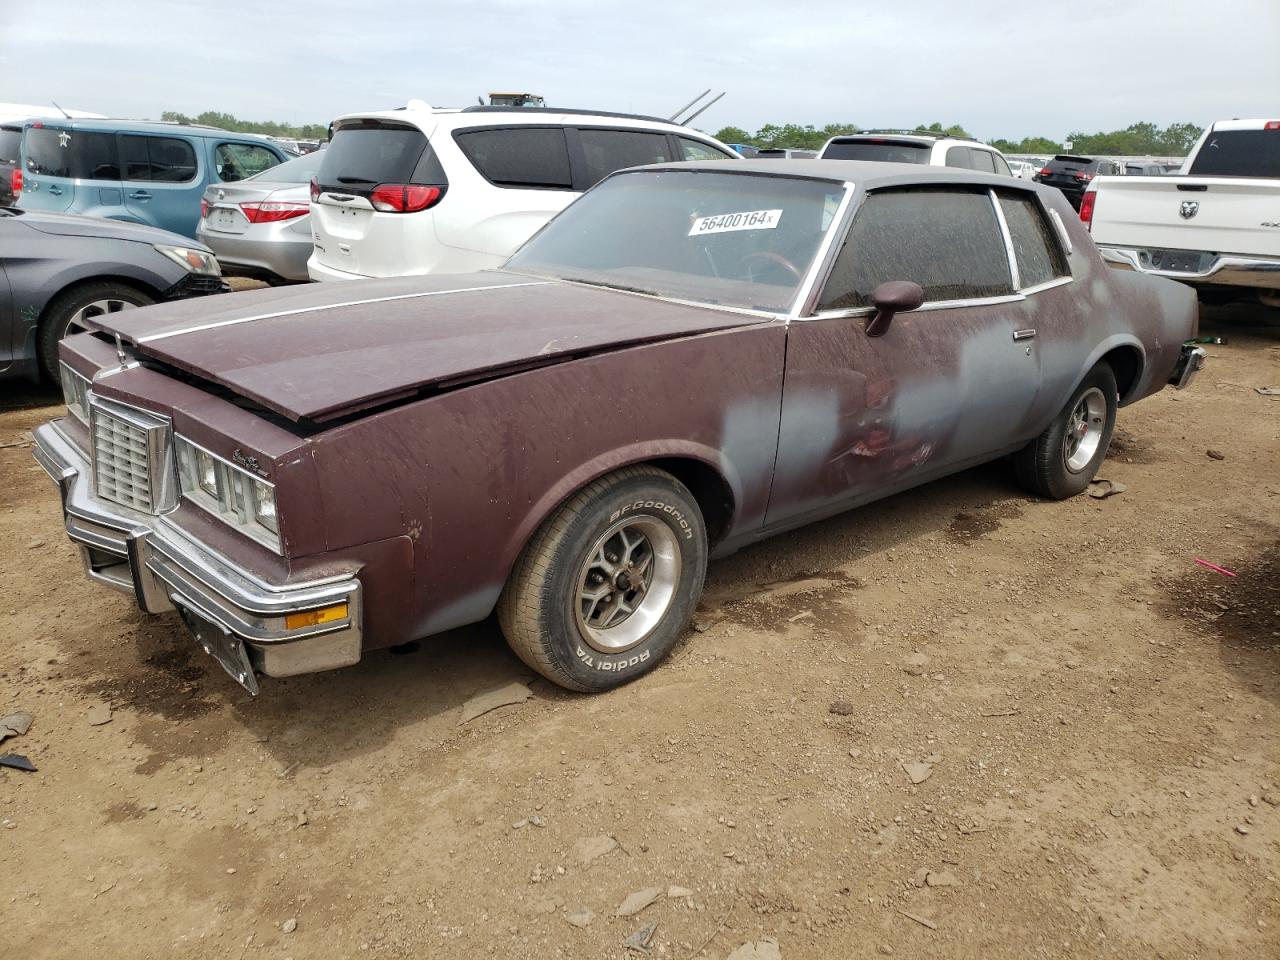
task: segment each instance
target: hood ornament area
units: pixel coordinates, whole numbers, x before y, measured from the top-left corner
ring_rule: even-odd
[[[1181,217],[1188,220],[1196,216],[1199,208],[1199,203],[1195,201],[1183,201],[1180,206],[1179,212]]]

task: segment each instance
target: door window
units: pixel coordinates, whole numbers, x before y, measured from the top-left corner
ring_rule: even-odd
[[[242,143],[223,143],[218,145],[215,151],[216,174],[219,180],[226,182],[234,182],[258,174],[279,164],[280,160],[273,152],[259,145]]]
[[[699,160],[712,160],[733,159],[730,155],[726,154],[710,145],[684,137],[678,137],[678,144],[683,159],[692,161]]]
[[[197,165],[194,150],[188,141],[170,137],[150,137],[130,135],[120,135],[119,142],[125,180],[177,183],[189,182],[196,177]]]
[[[821,310],[870,306],[873,289],[885,281],[910,280],[922,286],[926,302],[969,299],[1011,294],[1013,290],[1007,255],[990,196],[984,192],[963,192],[955,190],[916,189],[875,193],[867,197],[852,224],[819,303]]]
[[[120,180],[120,173],[114,135],[44,127],[27,127],[25,137],[26,169],[28,173],[67,178],[103,180]]]
[[[536,188],[572,188],[572,176],[563,128],[556,127],[525,127],[465,131],[455,134],[455,139],[464,154],[486,179],[498,186]]]
[[[1057,237],[1034,197],[1028,194],[1001,191],[998,196],[1003,215],[1008,226],[1018,268],[1021,288],[1032,287],[1070,274]]]
[[[970,157],[970,149],[965,146],[953,146],[948,149],[946,154],[945,165],[949,167],[962,168],[972,168],[972,163]]]
[[[593,185],[613,172],[628,167],[672,160],[666,134],[641,131],[606,130],[591,128],[580,128],[579,135],[586,164],[586,182],[584,188]]]

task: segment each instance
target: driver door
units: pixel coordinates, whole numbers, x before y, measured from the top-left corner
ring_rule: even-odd
[[[1039,355],[1027,330],[1022,296],[1015,293],[1006,248],[989,190],[950,187],[886,191],[868,195],[850,228],[813,317],[794,321],[789,327],[779,449],[766,525],[792,525],[842,510],[1001,454],[1032,429],[1033,408],[1040,378]],[[926,299],[920,310],[895,316],[884,335],[869,337],[864,327],[874,312],[870,294],[880,283],[906,279],[921,285]]]

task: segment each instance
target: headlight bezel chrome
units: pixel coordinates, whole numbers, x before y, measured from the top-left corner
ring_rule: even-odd
[[[184,436],[174,433],[174,446],[181,496],[246,536],[282,555],[283,551],[279,530],[275,485]],[[214,491],[209,490],[206,482],[211,479]],[[270,516],[271,523],[263,522]]]
[[[213,253],[191,247],[161,244],[153,244],[154,249],[169,259],[181,266],[189,272],[200,275],[221,277],[222,273],[218,261]]]
[[[84,426],[89,426],[89,401],[88,394],[91,387],[91,380],[77,372],[64,362],[59,361],[60,379],[64,401],[70,414]]]

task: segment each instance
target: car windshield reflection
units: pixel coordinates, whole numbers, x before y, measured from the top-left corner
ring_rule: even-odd
[[[789,310],[833,220],[843,195],[842,183],[752,174],[661,170],[623,173],[606,180],[561,213],[507,262],[508,270],[713,305],[781,312]]]

